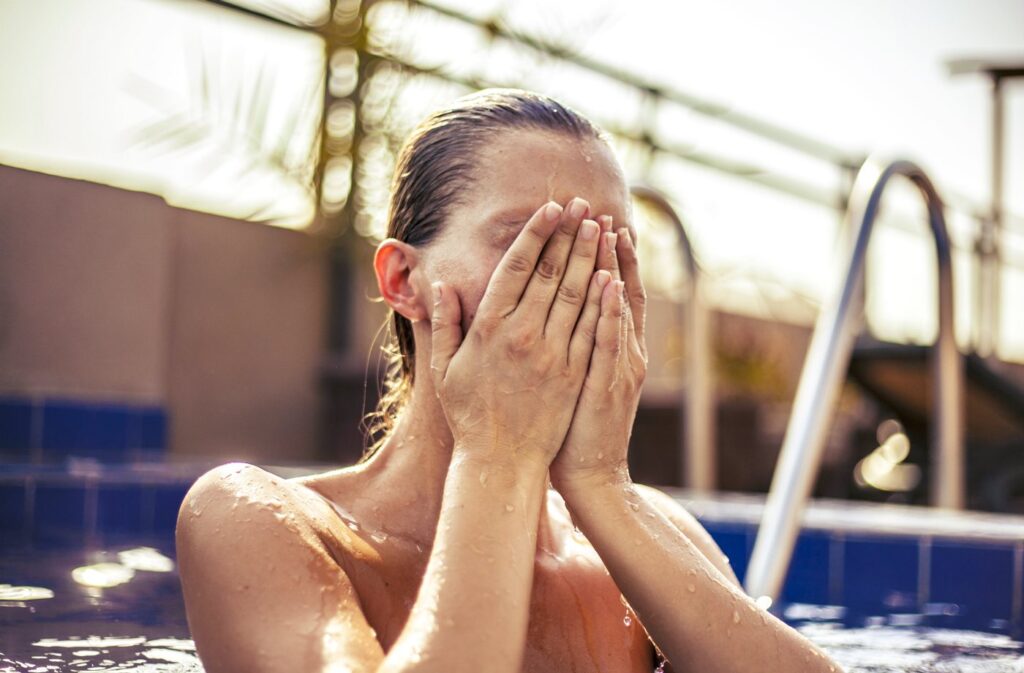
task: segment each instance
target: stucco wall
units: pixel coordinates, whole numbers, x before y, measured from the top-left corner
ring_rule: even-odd
[[[169,415],[168,447],[171,455],[255,459],[308,459],[316,453],[317,373],[322,354],[326,305],[326,255],[307,234],[173,208],[156,196],[0,166],[0,395],[163,405]]]

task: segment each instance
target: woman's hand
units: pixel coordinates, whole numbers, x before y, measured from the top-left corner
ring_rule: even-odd
[[[610,271],[614,280],[604,291],[621,295],[602,305],[601,323],[596,330],[594,351],[569,430],[561,449],[551,466],[552,484],[565,495],[572,488],[595,480],[629,482],[627,458],[628,443],[639,402],[641,387],[646,375],[647,353],[644,337],[646,294],[641,281],[635,246],[629,231],[623,226],[616,234],[604,233],[597,267]],[[602,229],[612,229],[611,216],[602,216]]]
[[[576,198],[564,210],[556,203],[545,204],[532,216],[495,269],[472,324],[463,340],[460,303],[453,289],[439,281],[433,284],[431,367],[434,385],[453,435],[456,454],[462,452],[488,461],[526,463],[546,469],[564,440],[590,360],[599,317],[602,292],[610,284],[610,271],[594,272],[601,227],[593,220],[584,219],[590,210],[586,201]]]

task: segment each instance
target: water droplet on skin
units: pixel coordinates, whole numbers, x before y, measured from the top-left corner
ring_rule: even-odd
[[[603,459],[604,455],[603,452],[599,452],[597,455],[597,459],[599,460]]]
[[[479,476],[479,481],[482,486],[486,486],[486,485],[488,478],[488,474],[485,472],[481,472]]]
[[[690,593],[694,593],[696,591],[696,587],[695,584],[691,583],[687,585],[687,588]]]
[[[734,610],[732,619],[734,624],[738,624],[740,621],[740,617],[739,612]]]
[[[506,504],[505,507],[506,512],[513,512],[515,509],[514,505],[510,504]]]
[[[624,625],[628,628],[632,625],[632,620],[629,614],[627,613],[624,617],[623,621]]]
[[[417,552],[420,552],[420,554],[423,550],[422,546],[418,543],[415,544],[415,545]]]
[[[633,511],[639,511],[640,507],[641,506],[637,503],[630,503],[630,506]]]
[[[578,459],[579,464],[580,463],[583,463],[585,459],[586,458],[582,455],[580,455]]]

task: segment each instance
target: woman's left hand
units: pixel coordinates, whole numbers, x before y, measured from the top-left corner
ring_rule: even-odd
[[[550,468],[551,483],[562,493],[595,480],[604,481],[629,482],[627,451],[647,366],[647,351],[644,336],[646,309],[646,294],[641,281],[636,250],[631,233],[625,226],[616,233],[603,233],[596,267],[609,270],[615,280],[622,280],[625,284],[609,283],[606,292],[617,286],[624,289],[625,300],[612,304],[621,308],[618,316],[602,316],[595,335],[595,344],[589,367],[568,433]],[[604,230],[612,230],[611,216],[597,218]]]

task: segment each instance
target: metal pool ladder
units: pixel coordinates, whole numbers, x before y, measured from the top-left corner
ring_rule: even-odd
[[[804,508],[816,477],[831,417],[844,380],[863,310],[861,303],[866,251],[883,192],[892,175],[904,175],[916,185],[926,202],[931,232],[934,238],[938,268],[938,336],[932,351],[933,413],[930,453],[932,460],[930,492],[933,506],[962,510],[965,498],[963,441],[962,360],[955,344],[951,252],[941,200],[927,175],[913,162],[898,160],[886,165],[870,156],[860,168],[852,190],[845,223],[855,236],[853,250],[837,290],[827,300],[817,320],[796,393],[792,411],[747,572],[746,589],[750,596],[778,599],[793,552]]]
[[[702,296],[700,272],[687,231],[678,213],[660,191],[642,184],[635,184],[629,189],[634,197],[653,206],[670,220],[677,229],[683,259],[690,283],[690,295],[687,299],[682,320],[687,352],[685,357],[688,382],[687,394],[681,398],[680,413],[680,428],[687,428],[682,438],[681,482],[693,491],[708,492],[715,489],[714,408],[712,397],[710,336],[708,308]]]

